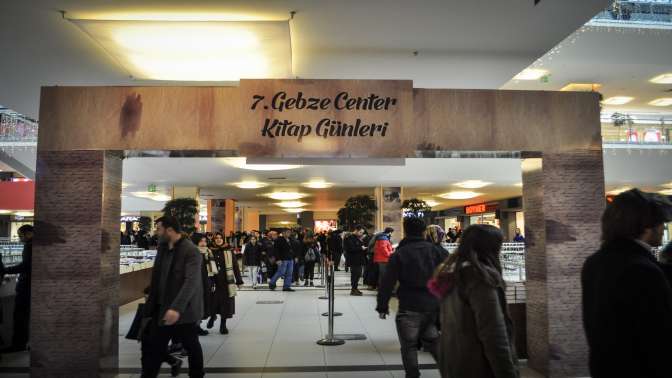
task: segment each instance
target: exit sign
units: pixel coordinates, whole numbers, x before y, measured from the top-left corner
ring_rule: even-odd
[[[149,184],[147,188],[147,191],[152,193],[155,192],[156,192],[156,185],[154,184]]]

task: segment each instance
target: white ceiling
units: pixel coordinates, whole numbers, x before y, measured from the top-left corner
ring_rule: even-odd
[[[0,103],[31,117],[38,119],[39,87],[53,85],[146,85],[152,82],[132,81],[110,56],[72,23],[62,18],[58,10],[65,10],[70,18],[118,18],[129,14],[190,13],[226,14],[235,19],[275,20],[288,18],[289,11],[297,11],[295,19],[291,22],[294,76],[305,78],[412,79],[417,87],[476,88],[498,88],[609,4],[609,0],[542,0],[536,7],[533,0],[494,1],[490,0],[426,0],[418,2],[402,0],[340,1],[312,0],[276,1],[265,0],[208,1],[124,0],[3,0],[0,4],[0,44],[3,54],[0,64]]]
[[[630,104],[619,106],[605,106],[604,111],[660,113],[672,114],[672,106],[658,107],[647,105],[650,100],[663,97],[672,97],[672,85],[650,84],[649,79],[664,73],[672,73],[672,27],[666,28],[584,26],[538,60],[532,67],[550,70],[550,79],[548,83],[537,81],[521,81],[511,80],[501,88],[506,89],[558,90],[570,83],[598,83],[603,85],[599,90],[605,98],[616,96],[625,96],[636,97]]]

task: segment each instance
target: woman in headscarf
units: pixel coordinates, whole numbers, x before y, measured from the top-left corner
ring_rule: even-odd
[[[438,225],[429,225],[427,228],[427,240],[433,244],[437,245],[441,248],[446,235],[445,231]]]
[[[223,235],[217,232],[213,238],[214,242],[211,248],[215,264],[217,268],[217,272],[214,276],[214,290],[211,297],[211,305],[210,318],[207,325],[208,330],[213,327],[218,315],[220,316],[220,334],[228,334],[229,332],[226,326],[226,320],[235,314],[235,299],[237,288],[241,286],[243,282],[239,267],[235,260],[232,247],[225,243]]]
[[[214,277],[217,272],[217,267],[212,253],[208,248],[208,244],[206,236],[204,234],[194,233],[191,237],[192,242],[197,246],[203,259],[201,266],[204,301],[203,299],[204,309],[204,315],[203,319],[207,319],[211,312],[211,295],[214,284]],[[201,328],[199,323],[198,329],[199,335],[202,336],[208,335],[208,331]]]

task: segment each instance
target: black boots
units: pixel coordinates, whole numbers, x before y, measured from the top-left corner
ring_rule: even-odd
[[[226,326],[226,319],[222,318],[220,325],[220,334],[225,335],[229,334],[229,332]]]
[[[207,324],[207,329],[212,329],[214,325],[215,320],[216,322],[217,317],[216,315],[212,315],[208,321]]]

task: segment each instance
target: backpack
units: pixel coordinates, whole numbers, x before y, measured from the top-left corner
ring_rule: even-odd
[[[312,262],[316,261],[317,257],[314,249],[311,246],[306,253],[305,257],[304,257],[306,262]]]

